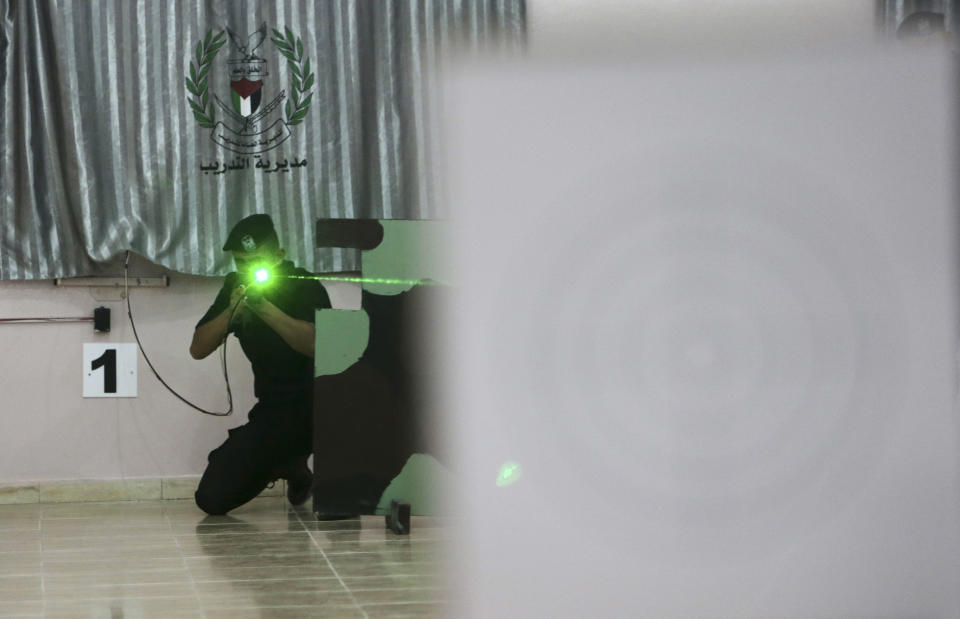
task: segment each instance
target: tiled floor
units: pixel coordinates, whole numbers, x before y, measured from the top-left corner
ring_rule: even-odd
[[[343,521],[317,522],[307,506],[294,509],[281,497],[261,497],[227,516],[207,517],[189,500],[106,503],[0,505],[0,616],[34,617],[207,617],[214,618],[279,617],[440,617],[448,614],[442,552],[446,529],[438,519],[414,517],[411,536],[397,536],[385,528],[382,515]]]

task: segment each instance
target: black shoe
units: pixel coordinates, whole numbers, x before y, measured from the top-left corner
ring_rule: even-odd
[[[296,459],[281,475],[287,482],[287,497],[289,502],[293,505],[300,505],[306,502],[310,498],[313,479],[313,475],[306,462],[307,457]]]

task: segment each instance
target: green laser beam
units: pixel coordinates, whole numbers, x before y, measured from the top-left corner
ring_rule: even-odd
[[[407,286],[414,285],[444,285],[440,282],[429,280],[421,280],[403,279],[381,278],[350,277],[332,276],[295,276],[289,275],[284,277],[292,279],[310,279],[326,281],[338,281],[364,283],[384,284],[403,285]]]

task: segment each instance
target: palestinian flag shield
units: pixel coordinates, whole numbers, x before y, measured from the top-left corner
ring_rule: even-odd
[[[248,79],[244,78],[240,80],[231,82],[231,90],[233,104],[235,111],[243,117],[247,117],[254,113],[259,107],[261,100],[263,81],[251,81]]]

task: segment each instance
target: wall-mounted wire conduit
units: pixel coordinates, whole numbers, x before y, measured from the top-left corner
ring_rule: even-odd
[[[110,331],[110,309],[102,306],[95,308],[93,317],[32,317],[0,318],[0,325],[5,324],[46,323],[63,323],[86,322],[93,322],[95,331],[102,333]]]
[[[55,322],[59,323],[74,322],[94,322],[94,317],[26,317],[24,318],[0,318],[0,324],[34,323],[50,323]]]

